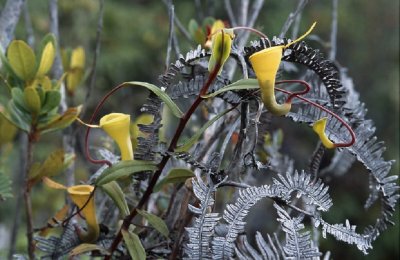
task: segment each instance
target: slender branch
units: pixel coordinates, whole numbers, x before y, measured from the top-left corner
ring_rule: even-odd
[[[231,26],[233,27],[237,26],[237,22],[235,17],[233,13],[232,5],[231,4],[231,0],[224,0],[224,3],[225,9],[228,15],[230,22]]]
[[[96,35],[95,46],[95,50],[91,66],[91,69],[89,77],[89,86],[86,93],[85,98],[85,102],[86,106],[84,106],[82,111],[80,117],[83,118],[86,111],[87,105],[89,102],[92,90],[93,90],[96,84],[97,74],[97,64],[98,58],[100,54],[101,44],[101,36],[103,28],[104,5],[104,0],[99,0],[99,11],[97,25]]]
[[[335,60],[336,56],[337,44],[337,27],[338,21],[337,16],[338,4],[338,0],[332,0],[332,5],[333,3],[332,10],[332,22],[331,26],[330,45],[330,52],[329,56],[330,60]]]
[[[18,191],[15,206],[15,211],[13,224],[11,232],[10,239],[9,252],[8,259],[12,259],[15,252],[15,248],[21,217],[21,211],[23,200],[23,193]],[[19,154],[20,158],[19,158],[21,162],[27,162],[27,154],[26,150],[27,148],[28,138],[26,134],[20,134],[19,139]],[[16,176],[14,180],[17,190],[24,190],[24,186],[26,169],[26,163],[19,164],[19,172]]]
[[[170,64],[170,55],[171,53],[174,33],[174,5],[173,5],[171,0],[169,0],[168,12],[169,16],[169,30],[168,43],[166,56],[165,65],[165,69],[167,70]]]
[[[245,26],[247,24],[247,20],[249,4],[249,0],[241,0],[241,4],[239,14],[239,24],[243,26]]]
[[[304,8],[308,2],[308,0],[300,0],[294,12],[291,12],[288,17],[283,26],[279,35],[279,38],[283,38],[289,29],[291,25],[294,21],[299,13],[301,13]]]
[[[302,16],[302,12],[299,12],[295,19],[294,24],[292,28],[292,32],[291,37],[292,39],[296,39],[297,38],[300,26],[300,24]]]
[[[14,37],[14,31],[18,22],[23,5],[26,0],[7,0],[7,1],[1,13],[0,18],[0,51],[4,51],[10,42]]]
[[[206,94],[213,81],[214,81],[222,65],[219,60],[213,70],[209,75],[207,80],[201,89],[197,97],[191,106],[185,114],[180,120],[176,131],[169,146],[167,151],[171,153],[168,153],[163,156],[161,161],[158,165],[158,169],[153,175],[144,194],[136,207],[132,209],[130,213],[124,220],[121,227],[116,236],[109,250],[110,253],[111,254],[104,259],[110,259],[113,253],[122,239],[121,229],[127,230],[131,222],[137,214],[137,209],[141,208],[145,205],[153,191],[153,189],[171,156],[171,154],[176,147],[179,139],[189,120],[200,104],[203,100],[202,96]]]
[[[31,260],[35,259],[34,250],[35,252],[35,246],[33,238],[33,232],[34,234],[33,226],[32,205],[31,203],[29,183],[29,174],[33,159],[33,141],[31,137],[29,135],[28,139],[26,152],[26,156],[25,177],[24,198],[25,202],[26,220],[27,229],[28,251],[28,255]]]
[[[192,39],[189,33],[186,29],[182,24],[177,16],[174,16],[174,19],[175,23],[179,30],[183,35],[189,42],[192,42]],[[168,7],[168,3],[167,1],[169,0],[162,0],[164,4]]]
[[[33,30],[32,23],[29,11],[28,4],[28,0],[26,0],[26,1],[23,7],[24,17],[25,27],[27,35],[27,41],[29,45],[33,47],[35,42],[34,32]]]

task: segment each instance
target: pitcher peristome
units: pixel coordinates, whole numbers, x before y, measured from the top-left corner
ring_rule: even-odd
[[[119,147],[121,154],[121,160],[133,160],[133,152],[132,145],[130,137],[130,115],[121,113],[112,113],[102,117],[100,120],[100,127],[116,142]]]
[[[94,191],[94,186],[88,185],[76,185],[68,188],[67,191],[75,205],[80,209],[82,209],[81,213],[85,217],[88,231],[85,233],[80,233],[79,235],[80,239],[84,242],[88,242],[88,243],[96,241],[99,235],[100,229],[99,231],[99,226],[97,222],[95,204],[93,195],[90,194]]]

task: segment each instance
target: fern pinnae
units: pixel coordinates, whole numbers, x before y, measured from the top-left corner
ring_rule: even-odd
[[[318,206],[318,210],[327,211],[333,204],[328,192],[329,187],[324,185],[319,178],[315,183],[311,180],[311,176],[304,171],[302,171],[300,175],[297,170],[293,175],[289,173],[287,173],[285,178],[283,175],[279,174],[278,175],[279,180],[275,178],[273,180],[274,184],[283,186],[283,188],[288,197],[294,191],[298,191],[297,197],[304,195],[310,200],[305,203],[313,204]]]
[[[286,234],[286,244],[284,245],[284,249],[285,253],[288,258],[301,259],[311,259],[314,257],[319,257],[320,253],[318,252],[318,248],[312,246],[311,236],[309,231],[300,232],[300,230],[304,229],[304,224],[301,223],[303,219],[303,215],[298,216],[293,218],[281,207],[276,203],[274,203],[274,207],[277,209],[278,217],[277,221],[281,222],[282,229]]]
[[[246,222],[243,221],[249,211],[249,209],[261,199],[266,197],[273,198],[282,198],[283,194],[281,187],[265,185],[260,187],[250,187],[239,191],[239,195],[235,203],[229,204],[227,205],[222,218],[228,223],[227,232],[225,237],[214,237],[212,243],[213,259],[225,259],[233,256],[234,250],[234,243],[239,233],[243,232]]]
[[[214,233],[214,228],[220,218],[218,213],[211,213],[207,211],[214,205],[214,201],[213,196],[217,187],[210,181],[206,185],[201,178],[192,179],[192,180],[194,194],[200,201],[200,206],[196,207],[192,205],[189,205],[189,209],[197,216],[194,221],[194,226],[185,228],[188,233],[190,242],[186,245],[185,253],[189,257],[185,259],[211,259],[210,241]]]

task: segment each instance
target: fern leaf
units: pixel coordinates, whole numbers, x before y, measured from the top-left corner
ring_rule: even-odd
[[[328,186],[325,186],[319,178],[314,184],[310,175],[303,171],[299,174],[296,170],[293,175],[289,173],[286,174],[286,179],[282,174],[278,174],[279,179],[273,179],[274,184],[279,186],[283,186],[282,188],[285,192],[286,196],[290,196],[290,193],[296,191],[298,198],[304,195],[308,198],[307,204],[313,204],[317,206],[319,210],[327,211],[333,204],[331,199],[328,193]]]
[[[194,194],[200,201],[199,208],[189,204],[189,209],[197,216],[194,220],[194,223],[192,227],[187,227],[186,230],[188,232],[189,242],[186,246],[185,252],[188,257],[187,259],[211,259],[211,250],[210,245],[211,239],[214,234],[214,229],[220,218],[218,213],[209,212],[214,203],[213,195],[214,195],[216,188],[210,181],[208,185],[204,183],[201,178],[193,178],[192,181]]]

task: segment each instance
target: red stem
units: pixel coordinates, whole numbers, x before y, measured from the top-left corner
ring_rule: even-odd
[[[311,90],[311,86],[306,82],[302,80],[280,80],[282,81],[277,81],[275,84],[277,85],[285,83],[298,83],[304,85],[306,88],[304,90],[296,92],[292,92],[292,94],[290,94],[286,101],[286,103],[290,103],[292,99],[293,98],[298,96],[299,95],[303,95],[307,93]]]
[[[88,127],[87,128],[85,136],[85,154],[87,159],[91,162],[97,164],[107,164],[110,168],[112,164],[110,161],[106,160],[101,160],[93,159],[90,154],[89,149],[88,141],[89,139],[89,134],[91,129],[92,128]],[[123,83],[115,87],[105,95],[101,101],[99,102],[88,123],[88,124],[92,124],[92,121],[93,123],[95,117],[107,99],[114,93],[126,85]]]
[[[299,96],[296,93],[294,97],[295,97],[312,105],[324,111],[334,117],[346,127],[349,132],[351,136],[351,141],[346,143],[338,143],[334,144],[336,148],[337,147],[347,147],[351,146],[355,143],[356,137],[354,132],[352,129],[343,119],[333,112],[322,106],[306,98]],[[282,89],[276,87],[275,89],[279,91],[289,95],[292,96],[294,93],[291,92],[286,90]]]

